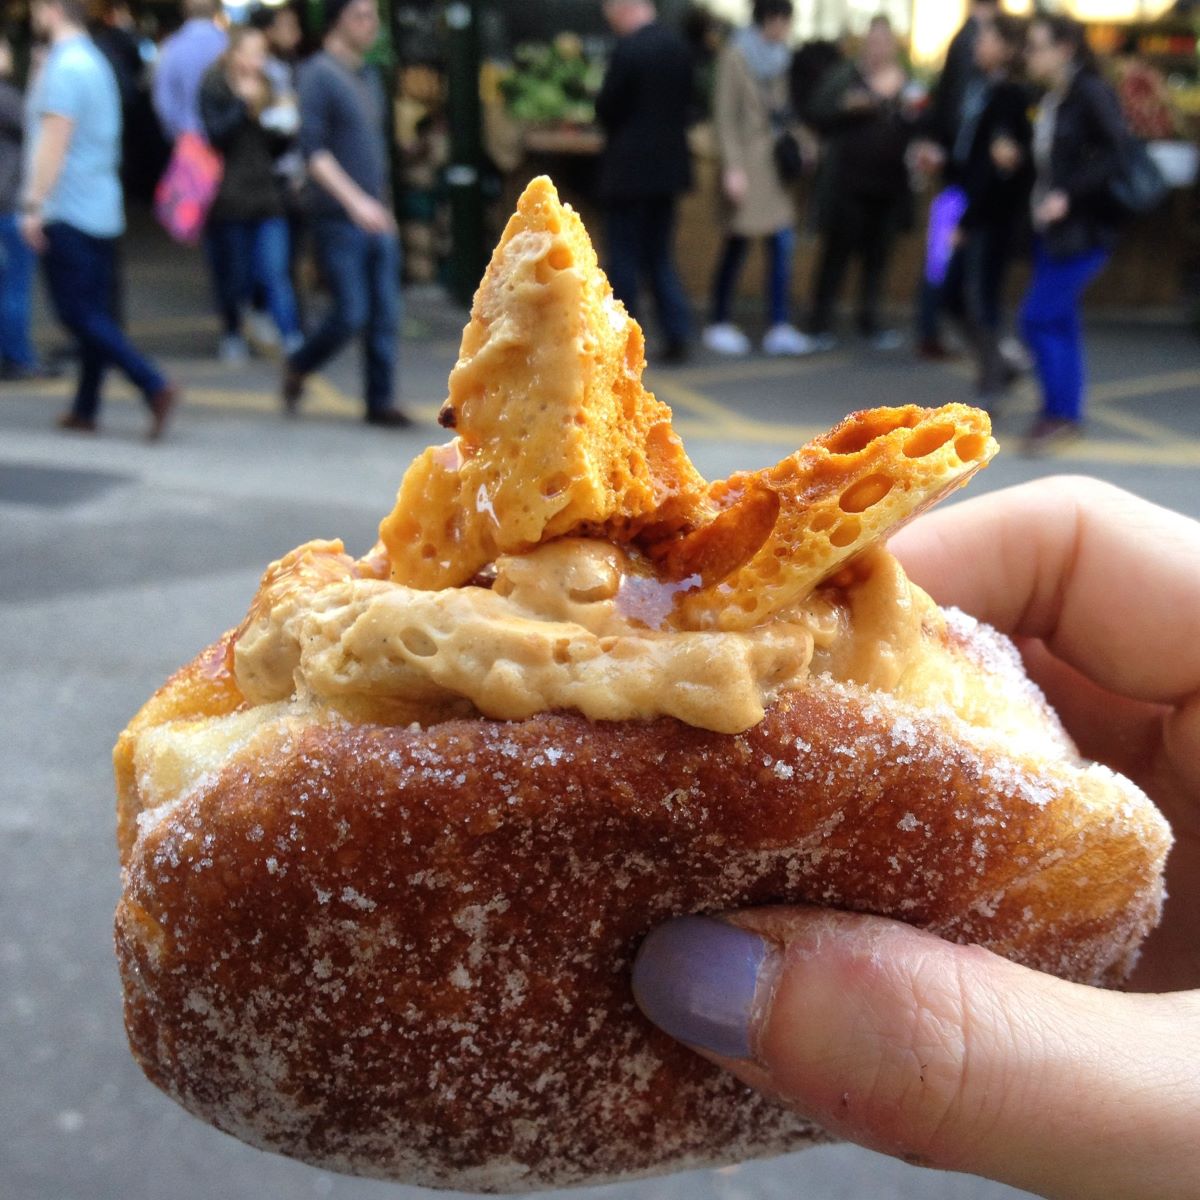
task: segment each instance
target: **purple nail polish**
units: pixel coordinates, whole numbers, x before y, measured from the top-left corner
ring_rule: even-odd
[[[671,920],[650,933],[640,948],[633,967],[632,983],[635,999],[647,1017],[672,1037],[730,1058],[751,1057],[750,1027],[756,993],[762,969],[770,951],[767,941],[750,932],[709,917],[689,916]]]

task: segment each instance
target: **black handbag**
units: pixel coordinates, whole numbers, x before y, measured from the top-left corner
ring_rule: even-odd
[[[781,182],[787,186],[796,182],[805,174],[805,160],[798,139],[790,130],[784,129],[776,134],[773,146],[773,157],[777,173]]]
[[[1131,216],[1145,215],[1155,210],[1167,197],[1169,188],[1159,168],[1149,153],[1146,145],[1141,139],[1128,135],[1122,148],[1122,169],[1111,181],[1108,188],[1109,198],[1122,213]]]

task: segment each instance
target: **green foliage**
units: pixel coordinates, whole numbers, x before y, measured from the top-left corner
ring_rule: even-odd
[[[533,124],[562,123],[586,125],[595,121],[594,100],[600,89],[604,72],[603,63],[585,58],[577,38],[563,34],[553,43],[526,43],[515,48],[513,69],[500,84],[509,112],[515,119]]]

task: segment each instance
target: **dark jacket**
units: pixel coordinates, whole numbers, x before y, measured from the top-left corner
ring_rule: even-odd
[[[980,24],[976,18],[970,17],[956,33],[947,50],[943,69],[934,88],[927,111],[921,122],[920,135],[936,141],[948,152],[952,149],[957,137],[968,87],[979,74],[974,58]]]
[[[1030,119],[1030,97],[1025,87],[1014,81],[1006,80],[992,85],[972,138],[966,162],[961,167],[961,185],[967,196],[968,205],[961,222],[965,230],[986,226],[1011,228],[1026,219],[1034,173],[1032,158],[1032,127]],[[1000,171],[992,157],[992,145],[1001,137],[1014,141],[1022,152],[1022,163],[1013,171]]]
[[[1121,215],[1109,196],[1110,185],[1122,170],[1126,127],[1116,95],[1094,70],[1083,69],[1077,74],[1059,105],[1047,178],[1038,180],[1050,188],[1064,191],[1071,201],[1068,215],[1042,232],[1046,251],[1053,258],[1071,257],[1100,249],[1111,249],[1116,242]]]
[[[809,123],[827,139],[817,186],[817,224],[826,229],[845,198],[893,199],[902,222],[910,219],[912,200],[905,154],[915,132],[915,123],[906,116],[901,100],[879,100],[867,109],[846,109],[848,93],[868,88],[858,65],[848,61],[831,69],[821,83],[805,115]]]
[[[264,129],[245,104],[232,90],[219,63],[205,74],[199,96],[199,107],[205,133],[212,146],[223,156],[224,168],[221,184],[209,214],[211,220],[261,220],[285,215],[283,197],[275,174],[275,160],[287,141]]]
[[[691,182],[691,162],[686,133],[693,87],[691,55],[682,37],[655,22],[617,41],[596,105],[597,117],[608,135],[600,172],[600,192],[608,200],[674,195],[687,190]]]

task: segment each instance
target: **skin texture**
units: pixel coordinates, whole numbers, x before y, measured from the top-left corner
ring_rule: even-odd
[[[1178,843],[1168,866],[1169,899],[1163,924],[1148,942],[1133,987],[1144,994],[1116,994],[1065,982],[880,918],[796,908],[745,911],[728,919],[767,938],[777,952],[759,992],[751,1033],[753,1062],[707,1057],[837,1134],[912,1162],[984,1175],[1060,1200],[1195,1197],[1200,1170],[1200,990],[1200,955],[1200,532],[1198,524],[1091,479],[1065,478],[1040,481],[926,516],[891,542],[913,578],[941,603],[959,606],[1018,639],[1031,675],[1042,685],[1084,753],[1133,778],[1156,801],[1173,826]]]

